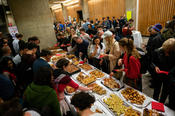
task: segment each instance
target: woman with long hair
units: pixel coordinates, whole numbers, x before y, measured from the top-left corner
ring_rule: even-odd
[[[60,108],[63,116],[64,115],[69,115],[66,113],[70,113],[70,111],[69,104],[65,101],[64,90],[67,87],[65,86],[69,86],[77,90],[88,91],[91,89],[89,88],[88,88],[80,86],[76,83],[70,78],[70,73],[69,75],[68,70],[70,70],[70,64],[69,60],[68,60],[64,58],[63,58],[59,60],[58,61],[56,64],[57,69],[55,71],[54,69],[54,74],[56,89],[59,95],[58,98],[60,102]]]
[[[119,59],[118,62],[118,66],[122,66],[120,65],[124,64],[125,71],[126,73],[124,77],[124,80],[123,81],[128,85],[132,87],[141,91],[142,91],[142,86],[141,75],[140,71],[141,65],[139,60],[140,56],[133,43],[133,40],[128,38],[124,38],[120,40],[119,41],[119,46],[121,50],[124,54],[123,59]]]

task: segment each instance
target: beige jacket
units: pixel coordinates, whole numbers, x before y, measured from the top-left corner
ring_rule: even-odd
[[[109,46],[108,46],[110,50],[108,57],[109,57],[110,65],[110,72],[113,70],[117,62],[117,61],[121,54],[118,42],[113,39],[113,41],[111,45]]]

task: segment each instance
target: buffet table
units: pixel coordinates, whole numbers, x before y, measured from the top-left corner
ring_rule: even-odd
[[[111,89],[108,87],[103,84],[105,83],[102,83],[105,78],[109,78],[109,75],[101,71],[104,75],[100,78],[97,78],[95,81],[95,82],[90,83],[90,84],[95,83],[102,87],[107,92],[103,95],[100,95],[96,93],[93,91],[89,91],[89,93],[95,96],[96,100],[96,101],[92,107],[91,109],[92,111],[96,111],[96,109],[100,110],[104,115],[105,116],[111,116],[118,115],[112,111],[112,110],[108,108],[108,105],[104,103],[104,100],[108,98],[112,95],[114,95],[121,99],[125,105],[126,106],[131,108],[139,112],[141,116],[143,115],[143,112],[145,108],[150,109],[152,109],[151,104],[152,101],[156,101],[154,100],[143,93],[141,92],[137,92],[139,93],[145,97],[145,99],[143,105],[134,105],[133,103],[129,102],[122,96],[121,92],[127,88],[130,87],[124,84],[120,81],[118,81],[120,86],[119,89],[115,90],[116,89]],[[86,70],[80,67],[80,64],[77,64],[77,68],[78,66],[81,70],[81,71],[76,73],[71,76],[72,80],[73,80],[77,83],[82,86],[86,86],[86,88],[89,84],[84,84],[81,82],[77,80],[77,78],[79,75],[81,73],[90,77],[90,72],[92,72],[94,70],[99,70],[94,67],[88,64],[88,65],[92,67],[92,69],[88,70]],[[165,116],[175,116],[175,111],[174,111],[169,108],[165,106],[164,105],[165,110],[166,111],[160,114],[163,114]],[[70,93],[65,92],[66,99],[70,104],[70,100],[74,93],[76,92]],[[68,59],[73,63],[74,61],[72,59]],[[113,79],[117,82],[117,81],[114,77]],[[120,114],[123,116],[124,116],[124,114]],[[51,61],[52,63],[52,60]]]

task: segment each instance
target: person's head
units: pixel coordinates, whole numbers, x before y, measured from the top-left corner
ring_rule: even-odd
[[[160,32],[162,28],[162,25],[158,23],[159,24],[154,25],[151,30],[151,34],[155,34]]]
[[[85,110],[88,109],[90,109],[93,104],[95,101],[95,97],[89,94],[89,93],[84,92],[81,92],[74,94],[71,100],[71,104],[75,107],[78,113],[80,113]]]
[[[56,64],[56,67],[65,71],[68,71],[70,68],[70,64],[69,60],[68,60],[64,58],[63,58],[59,60],[58,60]]]
[[[46,49],[42,49],[40,55],[40,57],[43,57],[49,62],[52,55],[51,51]]]
[[[77,37],[75,41],[76,41],[77,44],[81,44],[83,41],[83,39],[79,37]]]
[[[23,36],[22,34],[16,33],[15,35],[17,39],[22,40]]]
[[[103,22],[105,19],[105,17],[102,17]]]
[[[112,19],[113,19],[114,21],[115,17],[114,15]]]
[[[70,27],[66,27],[66,30],[69,34],[71,31]]]
[[[85,29],[84,28],[80,28],[80,33],[83,34],[85,33]]]
[[[97,17],[95,20],[98,21]]]
[[[37,50],[37,45],[33,43],[27,43],[27,50],[32,51],[32,54],[35,54]]]
[[[91,20],[90,23],[93,24],[93,20]]]
[[[166,56],[175,54],[175,38],[171,38],[167,40],[163,43],[162,47],[165,53],[165,55],[168,55]]]
[[[61,34],[59,33],[56,35],[57,39],[61,39]]]
[[[109,43],[113,40],[111,39],[115,39],[113,37],[113,33],[112,32],[108,30],[109,31],[104,32],[104,34],[102,36],[103,40],[104,39]]]
[[[53,80],[53,72],[51,68],[47,67],[40,67],[36,73],[36,75],[34,77],[34,83],[38,85],[46,85],[50,86]]]
[[[171,21],[168,26],[168,29],[173,32],[175,33],[175,21]]]
[[[11,70],[14,68],[14,64],[11,58],[7,57],[3,57],[0,61],[0,65],[1,69],[10,71]]]
[[[22,55],[26,53],[27,49],[27,44],[23,41],[19,41],[19,46],[20,54]]]
[[[92,27],[92,25],[90,24],[88,24],[88,29],[91,29]]]
[[[94,36],[93,43],[95,45],[99,45],[100,43],[100,37],[98,36]]]
[[[1,39],[3,47],[6,46],[8,46],[8,38],[2,38],[2,41]]]
[[[133,56],[136,58],[140,58],[140,56],[133,43],[133,40],[130,38],[123,38],[121,39],[120,39],[118,43],[119,43],[120,50],[127,53],[128,56],[132,55]]]
[[[3,48],[2,46],[1,52],[2,50],[2,55],[5,56],[10,56],[11,54],[11,50],[9,46],[4,46]]]
[[[108,15],[107,20],[109,20],[109,16]]]

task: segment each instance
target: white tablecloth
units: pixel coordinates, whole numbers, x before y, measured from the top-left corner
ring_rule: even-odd
[[[139,48],[141,48],[142,44],[143,40],[142,42],[142,36],[140,32],[138,31],[132,31],[132,35],[134,39],[134,45]]]

